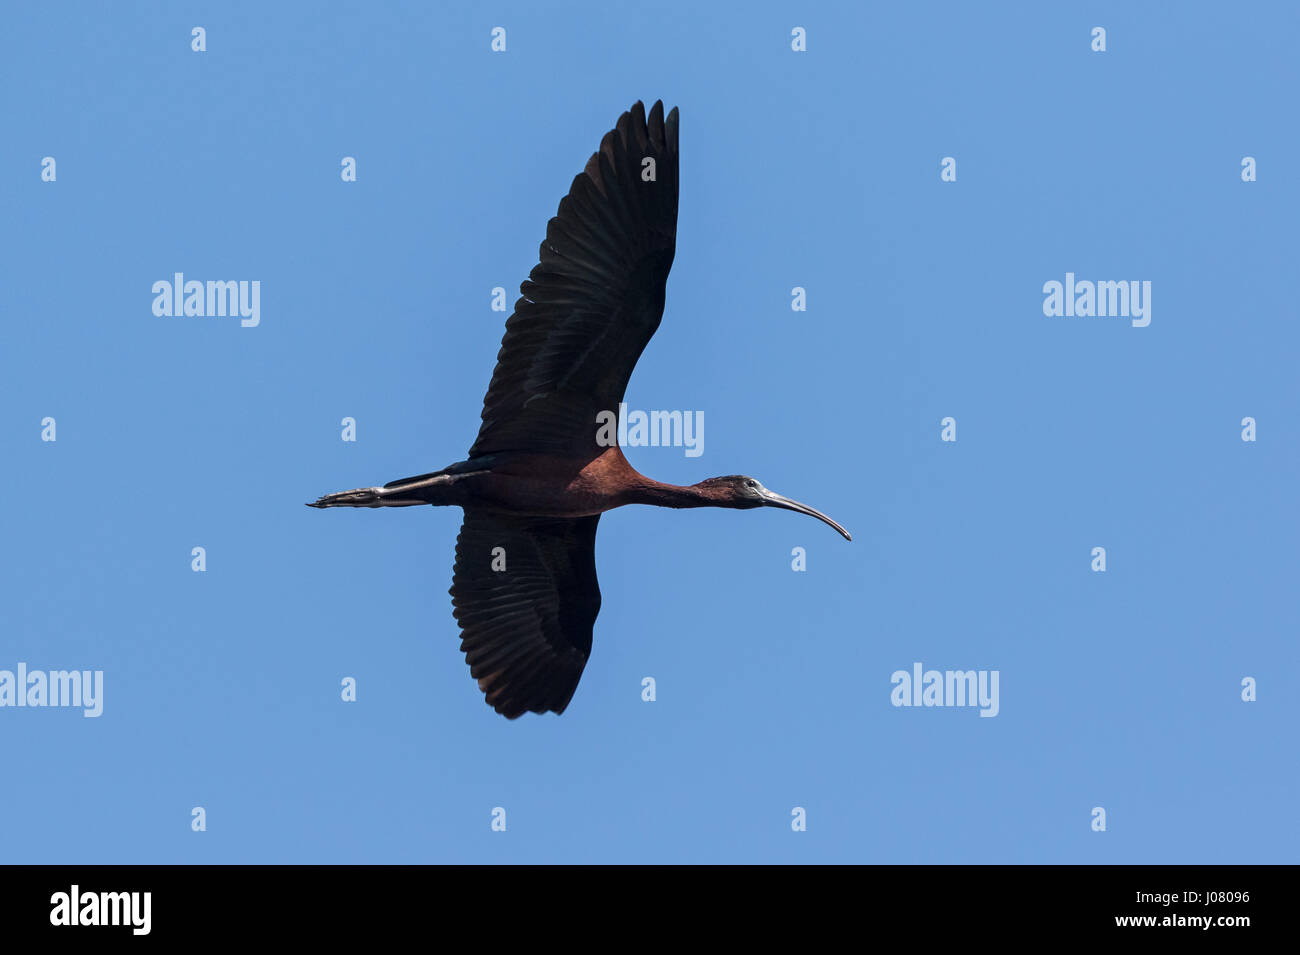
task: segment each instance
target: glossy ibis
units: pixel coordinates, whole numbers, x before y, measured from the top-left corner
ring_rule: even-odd
[[[784,508],[815,517],[851,539],[844,527],[814,509],[771,491],[749,476],[718,476],[688,487],[662,484],[632,469],[618,446],[598,443],[598,415],[619,409],[633,367],[662,320],[667,275],[674,260],[679,181],[677,109],[665,116],[660,101],[648,113],[638,101],[604,138],[550,221],[539,258],[509,318],[483,408],[481,428],[466,460],[434,472],[372,487],[326,495],[309,506],[324,508],[458,505],[465,513],[457,543],[451,596],[466,659],[489,705],[512,720],[526,711],[563,713],[575,690],[591,650],[593,627],[601,602],[594,557],[596,527],[602,512],[631,503],[671,507]]]

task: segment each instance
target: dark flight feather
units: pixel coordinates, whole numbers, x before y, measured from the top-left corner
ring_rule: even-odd
[[[593,628],[601,603],[593,549],[599,516],[564,519],[527,518],[468,508],[457,542],[452,594],[454,613],[463,634],[461,649],[490,706],[511,720],[527,711],[563,713],[574,693],[591,650]],[[498,560],[504,560],[504,570],[493,569],[495,548]]]
[[[666,280],[674,257],[678,199],[678,114],[676,108],[664,119],[662,102],[656,102],[647,117],[640,101],[606,135],[550,221],[538,258],[508,321],[482,412],[482,425],[469,457],[499,452],[523,451],[580,454],[596,451],[597,412],[617,411],[636,361],[658,327],[663,313]],[[654,180],[644,180],[645,159],[654,159]]]

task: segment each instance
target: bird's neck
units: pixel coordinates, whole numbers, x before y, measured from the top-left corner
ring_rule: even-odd
[[[681,486],[662,483],[639,475],[640,479],[632,488],[629,502],[663,507],[682,508],[689,508],[711,506],[725,506],[716,493],[717,489],[703,488],[697,485],[689,486]]]

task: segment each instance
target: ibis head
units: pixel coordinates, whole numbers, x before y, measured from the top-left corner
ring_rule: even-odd
[[[786,509],[813,517],[832,527],[847,540],[852,540],[850,533],[841,525],[825,514],[809,506],[768,489],[756,479],[745,475],[729,475],[708,479],[694,486],[709,497],[716,506],[744,509],[766,506]]]

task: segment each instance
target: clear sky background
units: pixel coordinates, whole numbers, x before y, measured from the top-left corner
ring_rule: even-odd
[[[1297,7],[1182,4],[172,4],[11,4],[0,29],[3,324],[0,328],[0,669],[103,669],[105,712],[0,708],[0,862],[1296,862],[1300,406],[1297,402]],[[664,321],[630,382],[632,408],[702,410],[706,450],[629,448],[637,469],[675,484],[739,472],[826,511],[854,532],[853,543],[795,513],[624,508],[603,518],[596,547],[604,602],[587,671],[566,714],[506,721],[486,706],[463,661],[448,594],[459,509],[309,510],[318,494],[414,475],[461,459],[472,440],[506,316],[489,308],[493,286],[515,295],[561,196],[622,110],[658,98],[681,109],[680,231]],[[927,668],[1000,670],[1000,712],[892,707],[890,675],[919,661]],[[151,285],[179,270],[189,278],[260,280],[262,322],[154,316]],[[1044,317],[1042,284],[1066,275],[1152,282],[1152,321]],[[340,181],[341,157],[356,157],[358,182]],[[207,28],[207,52],[190,51],[192,27]],[[1258,182],[1241,181],[1242,157],[1257,158]],[[207,572],[191,572],[192,547],[207,548]],[[939,441],[943,417],[957,419],[957,442]],[[790,50],[792,27],[807,29],[807,53]],[[1107,52],[1090,50],[1092,27],[1107,28]],[[489,50],[494,26],[507,28],[507,52]],[[792,287],[807,288],[807,312],[791,311]],[[1258,702],[1242,702],[1242,678],[1258,680]],[[957,159],[957,182],[939,181],[945,156]],[[357,419],[358,441],[339,439],[344,416]],[[57,182],[40,181],[44,156],[57,159]],[[791,548],[806,547],[807,572],[791,570]],[[1241,441],[1244,416],[1258,421],[1258,442]],[[207,832],[190,831],[194,806],[207,810]],[[43,417],[57,419],[57,442],[41,441]],[[1107,572],[1090,570],[1095,546],[1107,548]],[[791,831],[792,808],[806,808],[807,832]],[[359,699],[342,703],[339,681],[351,676]],[[657,680],[657,701],[641,701],[642,677]]]

